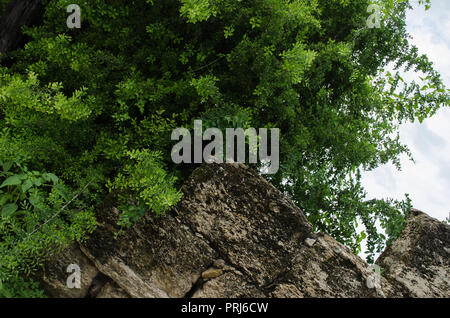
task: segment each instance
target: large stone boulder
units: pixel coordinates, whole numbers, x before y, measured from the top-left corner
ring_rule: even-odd
[[[441,280],[429,274],[431,287],[414,293],[408,284],[401,283],[386,268],[404,257],[400,249],[392,255],[390,263],[379,262],[386,270],[386,278],[376,274],[368,264],[327,234],[312,232],[312,227],[300,209],[288,198],[252,170],[243,165],[235,164],[205,164],[193,172],[182,188],[185,197],[171,212],[162,217],[156,218],[149,213],[130,228],[121,232],[117,224],[119,213],[111,197],[97,211],[98,227],[85,244],[71,246],[64,255],[50,259],[44,268],[41,281],[49,296],[56,297],[281,297],[361,297],[448,296],[449,288],[442,281],[449,272],[448,255],[441,251],[437,254],[448,257],[429,270],[440,274]],[[67,265],[79,262],[83,282],[80,289],[68,289],[65,285]],[[448,248],[448,226],[436,225],[440,230],[437,239],[427,247],[434,249]],[[407,262],[413,276],[420,274],[419,262]],[[401,236],[408,236],[407,229]]]
[[[442,297],[446,298],[450,297],[450,226],[431,217],[424,213],[417,210],[412,210],[408,218],[407,223],[401,234],[382,254],[378,259],[377,263],[381,268],[385,270],[383,274],[394,285],[403,292],[403,296],[410,297]]]

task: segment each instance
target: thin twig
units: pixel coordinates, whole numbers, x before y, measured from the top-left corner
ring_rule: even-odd
[[[58,215],[68,206],[80,195],[84,192],[87,188],[94,180],[93,178],[89,183],[87,183],[83,189],[78,193],[68,202],[58,211],[54,214],[45,222],[37,228],[27,235],[30,236],[35,233],[51,221]]]
[[[223,56],[221,57],[220,57],[206,65],[203,66],[197,69],[189,71],[189,73],[194,73],[198,71],[208,67],[215,64],[226,57],[227,56]]]

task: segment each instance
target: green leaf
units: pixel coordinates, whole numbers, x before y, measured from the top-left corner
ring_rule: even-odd
[[[37,178],[33,180],[33,183],[38,187],[42,185],[43,181],[43,179],[41,178]]]
[[[4,172],[8,172],[12,166],[13,162],[5,162],[4,164],[3,162],[3,166],[2,164],[3,170]]]
[[[15,213],[16,216],[21,215],[26,215],[27,211],[25,210],[19,210],[16,212]]]
[[[59,184],[58,184],[53,187],[53,188],[64,200],[68,201],[70,198],[67,190],[63,185]]]
[[[52,181],[55,185],[59,180],[59,178],[55,175],[51,173],[45,173],[41,176],[43,177],[45,181]]]
[[[5,195],[0,196],[0,206],[4,205],[8,200],[9,200],[10,196],[9,194],[5,194]]]
[[[24,193],[28,191],[33,185],[33,182],[32,181],[28,179],[28,180],[25,181],[22,185],[22,192]]]
[[[22,183],[20,175],[15,175],[8,178],[4,181],[0,187],[0,188],[13,185],[20,185]]]
[[[41,201],[39,195],[34,194],[30,196],[29,201],[32,205],[36,207]]]
[[[18,210],[18,208],[17,204],[13,203],[12,203],[4,206],[2,210],[2,215],[3,217],[7,217],[11,215]]]

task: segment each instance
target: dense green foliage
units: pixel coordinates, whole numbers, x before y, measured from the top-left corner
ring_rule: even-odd
[[[23,276],[29,277],[40,264],[50,255],[73,240],[82,241],[87,233],[91,232],[96,224],[92,209],[84,208],[81,202],[75,202],[68,208],[72,202],[70,189],[60,182],[54,174],[28,170],[17,161],[2,161],[6,158],[1,158],[0,163],[0,226],[0,296],[11,297],[16,296],[25,297],[42,296],[36,288],[36,284],[30,279],[24,280]],[[3,155],[8,146],[2,139]]]
[[[440,107],[449,105],[448,93],[428,59],[409,45],[405,25],[405,13],[410,7],[409,1],[382,1],[381,28],[367,28],[369,0],[90,0],[82,3],[82,28],[69,30],[66,25],[66,6],[73,1],[48,0],[43,25],[23,30],[32,39],[25,47],[0,58],[0,139],[9,146],[0,148],[0,158],[16,163],[20,180],[20,184],[7,186],[8,204],[17,204],[17,210],[10,205],[0,204],[6,211],[0,223],[13,226],[11,240],[20,240],[26,236],[23,229],[43,222],[67,200],[58,190],[63,184],[74,193],[88,187],[77,199],[80,209],[87,211],[98,204],[109,189],[121,193],[122,225],[127,226],[147,209],[160,216],[181,198],[179,185],[194,167],[189,165],[174,165],[170,159],[172,129],[179,127],[192,127],[194,119],[202,119],[205,127],[277,127],[281,129],[280,171],[269,178],[272,183],[290,196],[304,211],[317,230],[326,231],[358,253],[363,238],[368,240],[369,259],[401,230],[410,201],[375,200],[367,201],[360,180],[361,172],[389,162],[399,165],[399,154],[409,154],[407,147],[399,142],[397,128],[400,123],[430,117]],[[49,243],[59,245],[65,238],[80,239],[92,227],[91,214],[71,215],[68,211],[34,235],[54,237]],[[384,71],[390,63],[423,73],[423,83],[405,83],[399,75]],[[32,205],[30,182],[44,203],[42,209]],[[25,242],[17,256],[25,257],[30,248],[43,248]],[[32,179],[40,178],[51,183],[45,192]],[[3,237],[0,253],[9,253],[12,248]],[[361,233],[357,229],[358,221],[367,229]],[[19,269],[22,263],[18,260],[12,267]],[[377,225],[384,228],[385,234],[381,233]]]

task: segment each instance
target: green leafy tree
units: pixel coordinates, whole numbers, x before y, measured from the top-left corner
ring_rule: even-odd
[[[95,176],[86,193],[79,198],[86,206],[97,205],[109,189],[119,192],[122,211],[122,225],[127,226],[147,209],[159,216],[180,199],[179,186],[195,165],[174,165],[170,159],[172,129],[179,127],[191,128],[195,119],[201,119],[208,127],[278,127],[281,131],[279,172],[267,178],[301,207],[317,230],[326,231],[358,253],[363,239],[368,241],[369,260],[400,232],[410,201],[368,200],[360,182],[361,172],[391,162],[398,166],[400,154],[409,154],[408,148],[398,140],[398,126],[406,121],[423,120],[449,104],[448,92],[429,60],[408,43],[404,16],[411,5],[405,0],[376,1],[380,6],[380,28],[367,27],[369,0],[135,0],[93,0],[80,3],[82,14],[82,29],[68,29],[66,8],[70,1],[46,0],[44,20],[40,26],[22,29],[31,39],[23,48],[0,57],[0,136],[19,152],[23,165],[37,171],[51,171],[74,191],[80,190]],[[389,65],[423,73],[422,83],[405,83],[400,74],[387,72]],[[363,224],[366,230],[360,233],[357,224]]]

